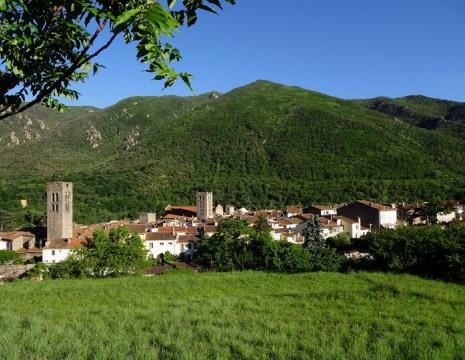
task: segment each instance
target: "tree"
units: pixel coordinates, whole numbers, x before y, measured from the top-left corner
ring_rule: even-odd
[[[88,256],[91,259],[90,264],[92,264],[94,273],[101,276],[111,275],[118,276],[116,275],[132,274],[137,272],[144,266],[146,258],[146,251],[142,241],[137,234],[130,234],[127,227],[120,227],[111,230],[108,235],[104,232],[100,230],[94,232],[93,241],[88,254],[83,256],[84,261]]]
[[[326,247],[326,244],[322,236],[321,232],[322,232],[320,219],[318,215],[314,215],[308,220],[307,225],[304,231],[304,247],[308,249],[314,249],[319,248]]]
[[[88,77],[95,74],[102,66],[94,60],[113,43],[121,35],[126,43],[136,43],[137,59],[147,65],[147,71],[153,73],[156,80],[164,80],[165,87],[171,86],[180,78],[190,87],[191,75],[185,72],[178,73],[173,67],[173,63],[181,60],[180,51],[164,40],[171,37],[183,25],[191,26],[196,23],[198,9],[216,13],[216,9],[221,9],[224,2],[234,4],[236,0],[184,0],[177,5],[175,0],[167,0],[166,5],[162,5],[159,0],[78,0],[71,1],[59,0],[0,0],[0,120],[23,111],[38,103],[57,109],[62,110],[66,107],[59,101],[59,96],[77,100],[79,93],[71,88],[72,83],[85,81]],[[28,95],[34,100],[24,103]]]

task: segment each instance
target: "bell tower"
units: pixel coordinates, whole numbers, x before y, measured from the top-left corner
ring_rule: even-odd
[[[71,238],[73,237],[73,184],[69,182],[53,182],[48,184],[47,191],[47,241],[56,239]]]

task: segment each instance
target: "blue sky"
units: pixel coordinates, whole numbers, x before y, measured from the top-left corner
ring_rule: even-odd
[[[394,97],[415,94],[465,101],[465,0],[237,0],[237,6],[227,6],[220,16],[204,13],[193,28],[183,28],[173,42],[182,52],[184,59],[176,68],[193,73],[195,95],[213,90],[225,92],[258,79],[264,79],[294,85],[344,98],[364,98],[382,95]],[[94,77],[75,88],[83,94],[73,105],[108,106],[126,97],[138,95],[189,95],[190,91],[181,83],[168,90],[162,90],[162,83],[151,80],[151,76],[135,58],[135,49],[119,41],[98,59],[107,67]]]

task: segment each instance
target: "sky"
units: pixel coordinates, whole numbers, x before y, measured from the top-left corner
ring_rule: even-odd
[[[288,85],[293,85],[343,98],[368,98],[378,96],[396,97],[414,94],[461,101],[465,101],[465,0],[238,0],[235,6],[228,6],[218,15],[203,13],[194,27],[181,29],[172,43],[182,51],[183,60],[176,66],[178,70],[193,73],[194,94],[182,82],[164,91],[162,82],[152,81],[152,75],[144,71],[145,67],[136,60],[134,47],[118,41],[98,59],[107,67],[94,77],[74,87],[82,94],[79,100],[68,104],[75,105],[109,106],[129,96],[146,95],[195,95],[210,91],[226,92],[259,79],[268,80]]]

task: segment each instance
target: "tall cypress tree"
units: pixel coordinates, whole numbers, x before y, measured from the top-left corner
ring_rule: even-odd
[[[314,215],[308,220],[306,229],[304,231],[304,247],[308,249],[316,249],[323,248],[327,246],[323,237],[321,233],[322,232],[320,219],[318,215]]]

